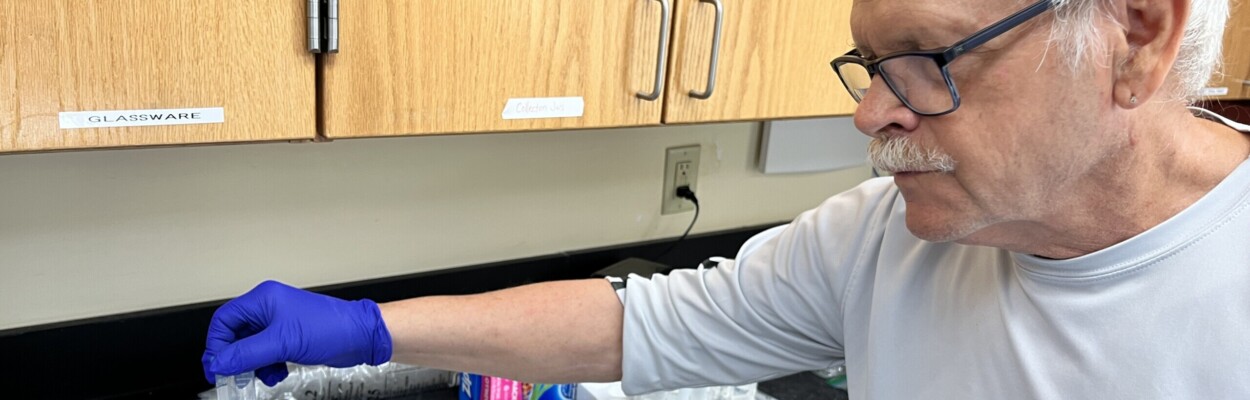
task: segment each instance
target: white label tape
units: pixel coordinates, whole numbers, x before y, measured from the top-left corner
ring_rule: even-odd
[[[156,109],[146,110],[79,111],[71,112],[59,112],[60,129],[71,129],[117,127],[178,125],[199,124],[224,123],[224,109],[220,107],[212,108]]]
[[[584,97],[552,97],[550,98],[517,98],[509,99],[502,113],[502,118],[506,120],[517,119],[558,118],[582,117],[584,112]]]

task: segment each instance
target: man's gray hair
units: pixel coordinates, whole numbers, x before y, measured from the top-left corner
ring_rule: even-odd
[[[1179,99],[1194,100],[1220,64],[1223,32],[1229,16],[1229,0],[1190,0],[1190,12],[1177,59],[1170,72],[1169,85],[1161,94],[1166,100]],[[1091,56],[1105,54],[1106,49],[1101,48],[1098,31],[1093,22],[1098,13],[1107,13],[1106,0],[1053,0],[1055,4],[1056,21],[1051,32],[1051,42],[1062,46],[1074,69]]]

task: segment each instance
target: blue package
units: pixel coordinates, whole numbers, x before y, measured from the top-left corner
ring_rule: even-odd
[[[482,384],[484,380],[481,375],[466,373],[463,372],[459,374],[459,381],[460,385],[459,396],[459,400],[480,400],[484,399],[482,391]]]

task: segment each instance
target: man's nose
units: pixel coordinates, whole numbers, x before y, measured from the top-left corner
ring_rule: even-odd
[[[913,112],[901,101],[887,85],[883,78],[878,74],[873,79],[868,89],[864,94],[855,112],[853,120],[858,130],[867,135],[877,137],[884,131],[893,126],[896,130],[909,131],[916,129],[921,116]]]

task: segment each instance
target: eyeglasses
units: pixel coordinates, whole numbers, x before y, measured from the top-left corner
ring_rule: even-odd
[[[833,60],[831,65],[844,85],[856,102],[861,102],[875,76],[880,74],[888,87],[911,111],[924,116],[938,116],[954,112],[960,105],[960,97],[948,71],[948,65],[958,57],[993,39],[1052,8],[1052,0],[1042,0],[1006,18],[988,26],[947,48],[934,50],[907,51],[890,54],[873,60],[865,59],[857,50],[853,50]]]

